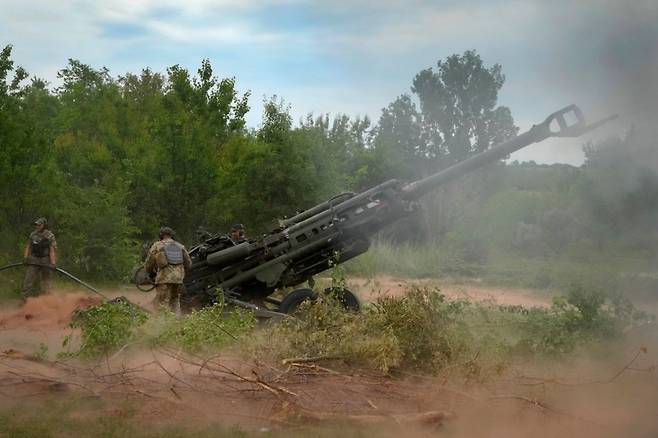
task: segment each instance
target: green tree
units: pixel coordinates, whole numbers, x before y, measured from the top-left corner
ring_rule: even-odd
[[[223,222],[218,219],[224,213],[213,209],[221,204],[216,200],[223,195],[217,192],[219,173],[217,162],[224,146],[235,136],[244,134],[244,117],[248,110],[248,93],[239,96],[233,78],[216,79],[209,61],[205,60],[193,78],[187,70],[175,65],[168,69],[166,78],[144,69],[140,77],[126,75],[122,80],[123,92],[126,97],[131,120],[140,121],[133,126],[131,152],[128,171],[130,186],[128,204],[133,218],[141,231],[141,238],[151,238],[161,224],[168,224],[177,230],[181,238],[189,240],[198,225],[204,224],[216,227]]]
[[[25,85],[28,74],[22,67],[15,67],[11,58],[12,46],[5,46],[0,53],[0,202],[2,206],[0,210],[0,229],[12,231],[0,233],[0,259],[17,259],[22,253],[22,248],[31,223],[37,215],[49,215],[52,211],[51,195],[58,183],[58,172],[49,154],[53,131],[53,114],[57,113],[58,105],[57,100],[49,93],[44,82],[35,78]]]
[[[436,70],[429,68],[421,71],[414,77],[411,89],[419,103],[420,111],[410,96],[402,95],[382,111],[374,143],[375,148],[383,159],[384,166],[383,171],[407,178],[426,175],[482,151],[516,134],[517,129],[514,125],[510,110],[506,107],[497,105],[498,93],[505,81],[500,64],[487,67],[475,51],[466,51],[463,55],[454,54],[437,63]]]
[[[369,173],[365,177],[371,184],[393,177],[411,180],[427,176],[492,146],[516,134],[517,129],[514,125],[510,110],[506,107],[497,105],[498,93],[504,83],[502,68],[498,63],[488,68],[476,52],[467,50],[463,55],[454,54],[437,63],[436,69],[429,68],[421,71],[414,77],[411,89],[416,99],[406,94],[399,97],[382,111],[370,155]],[[428,196],[425,200],[426,213],[395,226],[390,235],[418,240],[439,239],[460,220],[464,198],[482,197],[474,202],[484,202],[484,198],[492,192],[487,186],[491,178],[486,175],[486,171],[479,171],[454,184],[442,188],[439,200],[436,195]],[[454,218],[454,221],[444,221],[440,224],[428,218]]]
[[[318,168],[314,159],[314,145],[309,143],[310,137],[292,129],[292,122],[288,106],[274,96],[264,102],[263,122],[255,136],[247,136],[233,139],[223,150],[218,161],[221,176],[218,192],[223,195],[218,199],[219,209],[226,221],[238,221],[246,223],[251,229],[263,230],[273,223],[274,219],[294,214],[297,209],[306,208],[318,202],[324,181],[318,177]]]
[[[481,152],[517,133],[517,129],[514,125],[510,110],[506,107],[497,105],[498,93],[505,81],[500,64],[487,68],[478,54],[474,51],[467,51],[462,55],[453,55],[437,63],[437,70],[426,69],[417,74],[413,81],[412,91],[419,97],[422,115],[422,147],[419,151],[421,155],[430,158],[439,158],[444,157],[451,163],[461,160],[474,153]]]
[[[410,179],[419,174],[418,169],[422,167],[427,158],[421,145],[422,123],[422,115],[418,112],[415,104],[409,95],[402,95],[382,110],[378,125],[375,130],[374,145],[369,158],[370,165],[367,185],[372,185],[394,176]]]
[[[368,149],[371,141],[372,131],[371,121],[368,117],[351,119],[347,115],[339,114],[332,118],[327,114],[314,118],[311,113],[301,123],[300,127],[294,131],[294,135],[308,137],[302,141],[308,142],[308,147],[313,150],[313,159],[317,172],[317,177],[326,182],[320,195],[327,198],[347,189],[361,189],[367,182],[362,179],[364,175],[369,173],[370,156]]]

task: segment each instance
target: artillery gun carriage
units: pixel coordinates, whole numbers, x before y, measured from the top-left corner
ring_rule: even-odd
[[[590,125],[586,124],[582,111],[574,104],[551,114],[541,123],[519,135],[423,179],[407,183],[392,179],[360,193],[341,193],[322,203],[280,221],[277,227],[263,236],[235,242],[227,235],[212,235],[189,250],[193,264],[184,281],[186,290],[183,300],[197,305],[208,305],[217,299],[217,290],[222,291],[225,302],[252,309],[260,316],[278,316],[292,311],[303,301],[314,297],[313,276],[329,269],[333,263],[343,263],[367,251],[372,237],[385,226],[410,215],[420,208],[419,198],[429,192],[485,165],[496,162],[524,147],[551,137],[577,137],[605,123],[614,116]],[[360,302],[349,290],[340,290],[338,296],[347,308],[358,310]],[[275,291],[284,289],[293,289],[280,300],[272,297]],[[299,287],[306,282],[311,287]]]

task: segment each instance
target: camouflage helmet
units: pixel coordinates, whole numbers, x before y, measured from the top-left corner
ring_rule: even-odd
[[[173,238],[175,235],[173,229],[167,226],[162,226],[159,231],[159,238],[162,239],[163,239],[164,236],[169,236]]]
[[[43,225],[45,228],[48,225],[47,220],[45,217],[39,217],[34,221],[34,225]]]
[[[232,231],[244,231],[244,225],[241,223],[236,223],[232,225],[231,230]]]

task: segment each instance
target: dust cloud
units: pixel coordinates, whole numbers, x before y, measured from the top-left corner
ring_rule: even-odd
[[[28,298],[24,305],[16,309],[0,313],[0,327],[4,329],[21,328],[31,330],[39,330],[58,329],[65,328],[71,320],[71,316],[76,309],[84,309],[100,303],[101,299],[83,292],[79,292],[59,293],[55,291],[49,294]]]
[[[574,101],[582,103],[586,112],[605,116],[618,113],[619,119],[592,135],[596,138],[602,138],[606,135],[623,135],[630,129],[636,129],[642,136],[630,144],[629,157],[638,152],[638,158],[658,170],[658,149],[655,145],[658,117],[658,17],[658,3],[651,0],[587,0],[579,2],[558,1],[540,5],[542,13],[551,24],[541,38],[551,42],[554,47],[545,53],[545,80],[548,87],[557,90],[563,95],[571,95]]]

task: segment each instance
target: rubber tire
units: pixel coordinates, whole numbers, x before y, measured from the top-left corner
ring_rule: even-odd
[[[348,289],[342,289],[342,294],[338,298],[342,305],[344,306],[346,310],[356,312],[360,312],[361,305],[359,300],[355,294]],[[332,288],[328,288],[324,290],[326,294],[332,293]]]
[[[293,313],[303,302],[309,300],[313,301],[317,298],[317,294],[312,289],[308,288],[301,288],[303,289],[298,289],[291,292],[282,299],[280,306],[279,304],[278,312],[282,313],[289,314]]]

